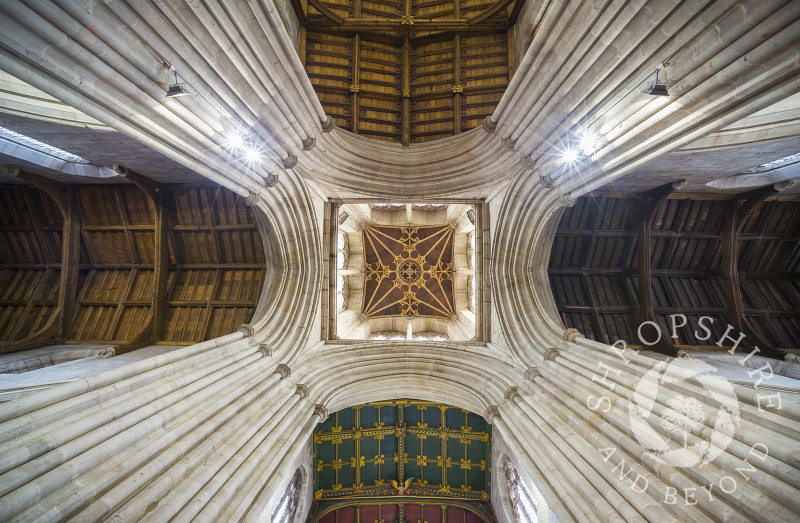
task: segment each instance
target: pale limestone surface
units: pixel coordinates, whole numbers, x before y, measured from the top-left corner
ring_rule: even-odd
[[[731,390],[740,416],[730,439],[717,435],[708,450],[716,455],[710,463],[681,465],[657,462],[639,438],[629,414],[644,376],[663,375],[661,361],[644,355],[624,355],[563,328],[551,294],[546,270],[553,234],[564,206],[583,194],[625,177],[636,178],[643,167],[781,102],[799,91],[797,2],[683,3],[677,8],[670,2],[532,2],[528,9],[548,6],[536,33],[517,35],[517,42],[529,41],[506,93],[485,126],[449,139],[406,147],[372,141],[332,127],[306,77],[274,1],[225,4],[192,2],[96,3],[90,11],[69,3],[42,2],[35,12],[22,2],[0,3],[0,68],[192,171],[234,190],[254,206],[269,258],[268,275],[254,319],[240,332],[152,357],[3,403],[0,407],[0,520],[262,521],[298,466],[310,468],[307,450],[314,427],[331,412],[370,401],[408,397],[447,403],[485,415],[524,477],[535,483],[557,521],[795,521],[800,513],[800,409],[790,400],[777,409],[765,396],[774,391],[693,376],[684,366],[669,367],[664,386],[649,409],[659,436],[676,444],[674,398],[698,408],[702,414],[720,409],[713,392]],[[321,343],[322,264],[323,211],[326,198],[398,199],[486,198],[490,211],[484,230],[482,305],[491,311],[491,341],[486,344],[382,342],[345,344]],[[224,111],[235,124],[269,141],[265,162],[253,168],[226,156]],[[573,170],[556,164],[560,149],[597,118],[601,146]],[[620,105],[615,103],[669,57],[670,99],[637,96]],[[152,51],[176,67],[216,108],[196,97],[163,98],[169,75]],[[709,417],[681,433],[684,444],[698,445],[720,431]],[[657,173],[668,182],[685,177],[680,166]],[[792,154],[775,147],[769,159]],[[713,498],[702,492],[712,484]]]

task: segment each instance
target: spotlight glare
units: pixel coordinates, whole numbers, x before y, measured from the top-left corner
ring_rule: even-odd
[[[562,156],[564,161],[568,163],[574,163],[577,159],[578,155],[578,151],[574,149],[567,149],[563,152]]]
[[[256,163],[260,161],[260,152],[253,148],[246,150],[246,155],[247,159],[251,162]]]
[[[228,146],[232,149],[236,150],[240,149],[243,145],[243,138],[241,134],[234,132],[229,134],[228,139]]]
[[[589,156],[596,149],[597,145],[597,137],[591,132],[587,131],[582,135],[580,143],[580,149],[583,151],[584,155]]]

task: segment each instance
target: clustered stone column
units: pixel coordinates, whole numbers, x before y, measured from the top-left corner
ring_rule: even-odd
[[[305,386],[291,383],[289,367],[277,364],[244,330],[5,403],[0,413],[0,520],[135,520],[142,517],[164,521],[206,521],[255,520],[293,473],[294,459],[326,411],[311,404]]]
[[[800,512],[798,442],[800,438],[800,407],[786,398],[779,404],[774,391],[729,384],[720,378],[704,376],[701,383],[688,367],[669,365],[631,350],[622,350],[583,338],[571,328],[562,347],[546,349],[541,366],[527,370],[525,384],[508,389],[500,417],[492,421],[513,447],[516,443],[519,463],[528,471],[533,471],[532,478],[561,520],[665,521],[670,520],[712,521],[794,521]],[[681,396],[698,401],[707,413],[719,408],[719,391],[731,390],[741,416],[729,441],[719,435],[712,416],[688,427],[687,445],[703,449],[702,442],[719,443],[720,453],[711,462],[680,467],[658,460],[637,438],[629,420],[629,408],[635,408],[637,386],[653,368],[664,373],[650,411],[650,424],[666,427],[676,420],[669,399]],[[681,438],[664,429],[660,436],[680,446]]]

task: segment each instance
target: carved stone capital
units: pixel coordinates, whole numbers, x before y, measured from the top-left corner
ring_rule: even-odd
[[[551,188],[555,187],[557,181],[553,178],[548,174],[549,175],[540,175],[540,182],[544,187]]]
[[[489,406],[485,411],[483,416],[486,421],[491,424],[493,423],[493,419],[500,416],[499,409],[495,406]]]
[[[529,381],[534,381],[537,376],[540,376],[540,373],[537,367],[530,367],[526,370],[525,375],[525,379]]]
[[[253,206],[257,204],[260,200],[260,195],[257,193],[251,192],[246,198],[244,203],[248,206]]]
[[[529,169],[533,169],[536,167],[537,163],[535,160],[528,155],[524,155],[521,159],[521,162],[525,168]],[[535,176],[538,173],[534,173]]]
[[[284,168],[289,169],[291,168],[297,164],[297,157],[294,155],[290,153],[289,152],[287,158],[282,159],[282,161]]]
[[[106,347],[98,352],[95,356],[96,358],[100,358],[102,359],[114,357],[116,354],[115,349],[112,347]]]
[[[484,120],[483,123],[483,127],[488,133],[493,134],[494,134],[497,128],[497,123],[491,120],[491,116],[487,116]]]
[[[296,393],[302,398],[307,398],[309,395],[309,389],[303,384],[298,384],[296,388]]]
[[[20,168],[15,166],[9,165],[0,165],[0,174],[3,174],[14,177],[19,177],[21,170]],[[114,165],[114,170],[116,170],[117,165]]]
[[[792,187],[797,184],[797,180],[791,179],[793,180],[788,180],[776,183],[773,186],[776,191],[781,192]]]
[[[583,336],[576,328],[570,328],[565,330],[562,336],[563,340],[569,342],[575,342],[577,338]]]
[[[560,195],[559,199],[561,203],[564,207],[571,207],[576,203],[576,199],[574,198],[569,194],[564,194]]]
[[[330,132],[335,126],[335,124],[331,117],[326,115],[326,119],[325,120],[321,122],[321,125],[323,132]]]
[[[503,148],[509,151],[514,151],[515,149],[515,141],[510,138],[507,138],[502,141],[502,144]]]
[[[677,353],[677,357],[680,358],[695,360],[696,358],[688,352],[684,350],[679,350]]]
[[[672,189],[674,190],[678,190],[682,188],[687,185],[688,181],[687,179],[681,179],[683,180],[678,180],[674,182],[672,182]]]
[[[271,357],[273,354],[273,349],[265,344],[260,344],[258,351],[260,353],[264,356],[267,357]]]
[[[315,404],[314,414],[320,417],[319,423],[324,422],[328,418],[329,414],[328,409],[324,405],[320,404]]]
[[[255,332],[253,327],[251,325],[247,324],[243,324],[236,330],[243,333],[244,333],[245,337],[250,337],[254,336]]]
[[[268,187],[272,187],[276,185],[278,181],[278,176],[271,173],[269,173],[266,178],[263,178],[265,186]]]
[[[518,388],[516,386],[512,386],[507,388],[504,394],[505,399],[513,401],[515,398],[521,396],[518,392]]]
[[[791,363],[800,363],[800,356],[796,354],[786,354],[784,358],[785,361]]]
[[[291,370],[287,365],[283,364],[279,364],[276,368],[275,372],[279,374],[281,377],[281,379],[285,379],[291,375]]]
[[[316,141],[314,137],[308,137],[302,141],[303,149],[307,151],[312,149],[315,147]]]
[[[545,361],[554,361],[558,355],[559,351],[555,348],[550,347],[552,348],[548,348],[545,350],[544,357]]]

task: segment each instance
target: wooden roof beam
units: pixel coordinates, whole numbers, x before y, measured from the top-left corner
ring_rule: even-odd
[[[652,322],[658,326],[653,308],[652,287],[652,275],[651,228],[657,209],[670,193],[686,184],[685,180],[677,182],[668,183],[641,194],[637,199],[636,213],[637,249],[637,291],[639,304],[638,317],[640,325],[646,322]],[[658,343],[650,347],[654,350],[673,356],[677,356],[677,349],[665,337],[661,337]]]
[[[767,341],[754,329],[744,313],[738,267],[740,233],[745,224],[758,206],[767,198],[788,187],[784,184],[775,184],[739,194],[727,203],[727,211],[723,222],[722,253],[722,262],[723,282],[728,316],[732,326],[739,332],[731,333],[735,339],[742,334],[759,349],[762,355],[783,358],[784,352]]]
[[[495,16],[508,7],[514,0],[499,0],[493,5],[474,17],[470,18],[468,22],[471,24],[477,24]],[[522,0],[518,0],[517,3],[522,3]]]
[[[434,31],[479,32],[508,30],[509,24],[507,20],[486,20],[475,24],[471,20],[463,19],[438,20],[432,19],[414,19],[412,24],[404,24],[401,18],[351,18],[337,22],[316,18],[310,18],[307,25],[309,31],[325,31],[336,30],[340,32],[387,31],[399,32],[406,31],[411,32]]]
[[[327,7],[319,0],[308,0],[308,3],[316,9],[320,13],[331,22],[337,24],[341,24],[345,22],[345,19],[335,13]]]
[[[163,330],[166,314],[168,296],[167,292],[169,255],[168,242],[169,220],[168,211],[169,207],[165,188],[146,177],[120,165],[114,165],[114,170],[124,177],[132,182],[146,195],[153,205],[155,211],[154,222],[154,281],[151,302],[151,314],[150,319],[140,331],[131,340],[116,348],[117,354],[124,353],[160,340]]]
[[[43,328],[27,337],[2,348],[0,352],[11,352],[33,348],[68,340],[70,324],[77,296],[78,267],[80,252],[80,216],[78,212],[77,192],[46,178],[26,172],[20,172],[19,177],[30,182],[55,201],[64,218],[62,238],[62,261],[60,267],[59,291],[56,306]]]
[[[516,0],[516,1],[509,16],[509,25],[513,26],[516,22],[519,15],[521,11],[524,7],[526,0]]]
[[[301,0],[292,0],[291,2],[295,13],[301,26],[306,25],[308,21],[306,11],[303,6]]]

